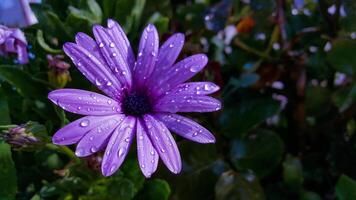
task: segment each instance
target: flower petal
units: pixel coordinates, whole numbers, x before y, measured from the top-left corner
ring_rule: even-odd
[[[107,29],[109,34],[111,34],[111,36],[119,49],[120,52],[122,56],[126,61],[128,63],[131,70],[133,69],[135,61],[135,57],[129,41],[124,31],[120,25],[115,21],[111,19],[108,19],[107,23],[108,29]]]
[[[79,32],[79,33],[76,34],[75,39],[76,43],[80,46],[84,48],[99,60],[101,63],[106,64],[106,62],[101,53],[99,49],[99,47],[95,41],[91,37],[84,33]]]
[[[86,115],[110,115],[114,114],[121,113],[121,104],[114,100],[110,98],[100,94],[83,90],[75,89],[59,89],[49,93],[48,98],[55,104],[59,106],[63,109],[67,111],[79,114]]]
[[[165,96],[157,102],[154,106],[153,110],[157,112],[168,112],[172,113],[181,112],[210,112],[217,111],[221,109],[221,105],[220,101],[214,98],[208,96],[192,95],[168,95],[166,96]]]
[[[194,141],[200,143],[214,143],[215,141],[215,137],[206,129],[197,123],[190,119],[176,114],[155,114],[155,116],[167,126],[167,128],[179,135],[189,140]]]
[[[158,163],[159,157],[157,152],[153,146],[148,135],[148,131],[147,133],[145,125],[140,119],[137,123],[137,147],[138,159],[141,170],[144,175],[148,178],[156,171]]]
[[[93,27],[93,32],[100,50],[107,63],[110,68],[122,85],[124,85],[128,88],[131,88],[132,81],[131,70],[128,62],[127,61],[127,55],[123,55],[122,52],[124,47],[121,46],[121,43],[118,43],[113,35],[108,32],[108,30],[101,26],[97,25]]]
[[[73,62],[77,67],[86,77],[89,80],[94,84],[107,95],[115,99],[121,98],[122,94],[122,86],[120,83],[112,73],[110,69],[103,63],[86,49],[76,44],[72,43],[65,43],[63,48],[66,54],[71,58]]]
[[[179,85],[171,90],[166,92],[164,97],[169,96],[173,96],[192,95],[206,95],[211,94],[219,90],[221,88],[215,84],[211,82],[187,82],[189,83],[184,83]]]
[[[99,125],[98,127],[91,130],[80,140],[77,146],[75,154],[79,157],[83,157],[88,156],[99,151],[106,146],[110,136],[115,128],[119,125],[120,122],[124,119],[125,115],[119,115],[112,118],[108,119]]]
[[[79,119],[70,123],[59,130],[53,135],[52,140],[53,143],[59,145],[68,145],[76,143],[89,131],[95,128],[108,119],[116,117],[118,115],[113,115],[109,116],[87,116]]]
[[[101,169],[104,176],[110,176],[120,167],[124,160],[129,150],[130,145],[132,141],[134,134],[136,118],[131,116],[127,116],[121,123],[113,132],[106,149],[104,155]]]
[[[155,85],[155,83],[165,72],[171,68],[171,67],[175,62],[178,56],[181,51],[184,44],[185,36],[181,33],[177,33],[168,38],[164,44],[160,47],[157,59],[156,65],[152,74],[150,78],[149,79],[149,84],[151,85]]]
[[[169,131],[163,123],[155,119],[153,116],[147,114],[145,115],[144,116],[144,121],[149,134],[150,139],[157,152],[164,163],[168,168],[171,172],[176,173],[176,174],[180,172],[182,166],[180,154],[174,139]]]
[[[164,74],[163,73],[161,77],[152,88],[151,93],[155,96],[159,96],[180,84],[186,81],[192,77],[197,73],[202,70],[207,63],[208,62],[208,58],[203,54],[197,54],[192,56],[191,56],[177,63]]]
[[[139,88],[143,86],[153,71],[155,66],[158,52],[159,40],[158,34],[156,29],[154,25],[150,24],[145,28],[145,29],[142,34],[140,41],[137,60],[134,70],[134,78],[136,87]]]

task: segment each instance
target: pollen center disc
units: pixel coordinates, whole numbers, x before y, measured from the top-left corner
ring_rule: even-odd
[[[124,112],[126,115],[130,115],[137,116],[145,114],[151,112],[152,108],[148,97],[144,94],[135,93],[131,93],[126,96],[123,101],[123,106]]]

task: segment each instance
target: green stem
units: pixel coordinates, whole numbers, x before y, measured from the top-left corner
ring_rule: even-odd
[[[234,39],[234,44],[240,48],[250,53],[255,54],[255,55],[268,60],[272,60],[274,59],[265,53],[257,50],[247,45],[243,42],[237,38]]]
[[[48,142],[45,146],[49,149],[52,150],[66,154],[67,156],[77,163],[81,162],[80,161],[80,160],[74,153],[71,149],[66,146],[59,146],[49,143]]]

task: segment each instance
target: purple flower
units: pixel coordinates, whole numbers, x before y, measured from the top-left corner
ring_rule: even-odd
[[[28,0],[1,0],[0,3],[0,24],[3,24],[10,27],[25,27],[30,26],[37,23],[38,21],[36,17],[31,9],[29,4],[32,3],[41,3],[40,1]]]
[[[5,56],[6,56],[10,53],[16,53],[18,57],[18,61],[20,64],[24,64],[28,63],[28,62],[27,41],[23,33],[20,29],[14,28],[9,28],[5,26],[0,25],[0,55]]]
[[[156,170],[159,157],[172,173],[179,173],[181,169],[181,158],[176,144],[169,130],[187,139],[201,143],[215,143],[215,138],[209,131],[189,118],[176,114],[178,112],[210,112],[219,110],[221,106],[220,101],[206,95],[219,91],[219,86],[209,82],[185,82],[203,69],[209,59],[203,54],[199,54],[188,57],[179,62],[174,64],[184,44],[184,35],[180,33],[174,34],[160,47],[157,29],[152,25],[148,25],[143,32],[139,45],[137,59],[135,57],[125,33],[118,23],[112,20],[108,20],[108,28],[96,25],[93,29],[95,40],[83,33],[77,33],[76,38],[76,43],[68,43],[64,44],[64,50],[81,72],[107,96],[92,92],[75,89],[62,89],[54,91],[49,94],[49,99],[67,111],[88,116],[79,119],[69,124],[57,132],[52,139],[55,144],[66,145],[77,143],[76,155],[80,157],[88,156],[105,148],[101,169],[104,176],[110,176],[119,168],[128,152],[131,144],[136,134],[138,159],[141,170],[146,177],[150,177]]]

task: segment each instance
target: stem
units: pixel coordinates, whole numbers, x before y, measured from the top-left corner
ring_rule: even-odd
[[[240,48],[250,53],[255,54],[255,55],[268,60],[273,60],[273,58],[269,56],[265,53],[257,50],[247,45],[237,38],[234,39],[234,44]]]
[[[59,152],[60,152],[67,155],[70,158],[77,163],[81,162],[80,161],[80,160],[74,153],[71,149],[66,146],[59,146],[49,143],[48,143],[45,145],[47,149],[53,150]]]

